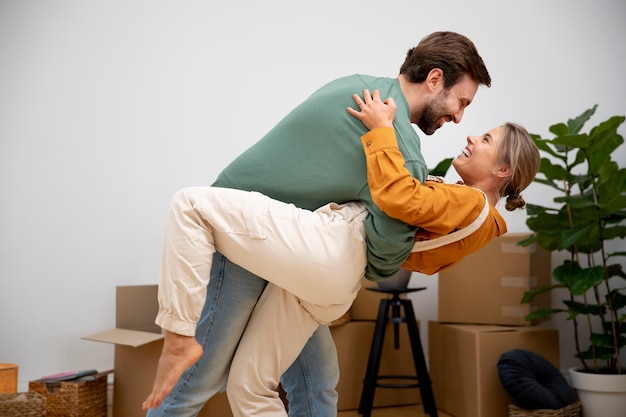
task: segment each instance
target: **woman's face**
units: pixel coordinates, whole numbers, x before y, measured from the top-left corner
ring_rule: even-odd
[[[500,134],[503,127],[496,127],[485,134],[481,136],[468,136],[466,146],[458,156],[454,159],[453,164],[455,169],[461,177],[466,185],[475,186],[485,186],[496,183],[497,176],[496,175],[500,166],[496,156],[497,147],[500,140]]]

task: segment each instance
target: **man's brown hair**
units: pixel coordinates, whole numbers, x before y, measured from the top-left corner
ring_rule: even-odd
[[[472,79],[485,86],[491,87],[491,78],[487,69],[473,42],[466,37],[457,33],[441,31],[433,33],[423,38],[416,47],[410,49],[403,64],[400,69],[400,74],[405,75],[410,82],[417,83],[423,82],[431,70],[437,68],[441,69],[444,74],[444,88],[449,89],[465,74],[469,74]]]

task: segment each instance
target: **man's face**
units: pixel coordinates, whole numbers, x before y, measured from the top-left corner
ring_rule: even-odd
[[[468,75],[466,73],[457,83],[447,90],[442,87],[438,90],[434,97],[427,101],[416,123],[421,130],[427,135],[431,135],[446,122],[450,122],[459,123],[462,119],[464,110],[473,100],[477,91],[479,84]]]

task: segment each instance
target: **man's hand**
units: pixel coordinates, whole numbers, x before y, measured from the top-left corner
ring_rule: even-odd
[[[370,130],[381,127],[392,127],[395,116],[396,107],[395,101],[391,98],[381,101],[379,90],[374,90],[372,96],[367,88],[363,93],[363,100],[358,94],[354,94],[353,98],[360,109],[360,112],[350,107],[347,108],[348,113],[358,119]]]

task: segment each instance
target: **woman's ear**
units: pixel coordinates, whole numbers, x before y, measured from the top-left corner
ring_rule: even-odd
[[[505,178],[511,175],[512,173],[511,167],[507,164],[502,164],[495,173],[499,178]]]

